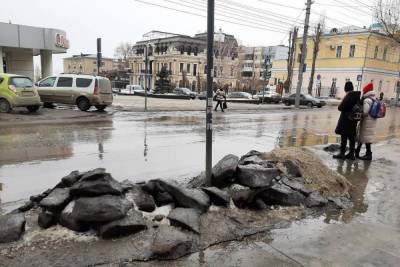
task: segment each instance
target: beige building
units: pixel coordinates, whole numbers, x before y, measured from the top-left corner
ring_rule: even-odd
[[[395,98],[400,80],[399,76],[400,66],[400,44],[391,39],[384,34],[377,28],[373,26],[369,29],[354,27],[348,27],[340,29],[334,28],[328,33],[323,34],[321,38],[320,49],[316,63],[315,77],[313,87],[313,95],[327,96],[341,98],[344,96],[344,85],[346,81],[352,81],[358,90],[371,81],[378,93],[383,92],[386,99],[390,99]],[[302,87],[302,91],[306,92],[309,84],[312,61],[313,43],[310,37],[307,43],[306,73],[305,71]],[[283,81],[287,80],[287,64],[286,60],[274,62],[272,76]],[[296,59],[291,92],[294,93],[297,83],[299,63],[301,53],[301,38],[298,38],[296,48]]]
[[[144,35],[145,40],[137,42],[134,47],[135,55],[129,58],[129,64],[131,71],[132,69],[131,83],[144,86],[145,82],[145,60],[146,46],[148,50],[148,88],[154,89],[158,74],[164,66],[170,73],[171,87],[186,87],[198,92],[205,90],[206,74],[206,34],[198,34],[193,37],[184,35],[154,31]],[[238,75],[237,72],[238,60],[236,39],[231,35],[220,32],[215,34],[214,83],[218,86],[222,87],[226,86],[231,87],[235,87]]]
[[[94,75],[98,74],[97,65],[97,56],[94,54],[81,54],[79,55],[73,55],[72,57],[64,58],[63,61],[64,69],[64,73],[76,73]],[[102,58],[102,62],[100,70],[100,73],[108,72],[113,70],[115,65],[113,58]]]

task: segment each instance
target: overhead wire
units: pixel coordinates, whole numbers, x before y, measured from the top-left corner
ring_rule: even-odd
[[[222,6],[217,5],[216,9],[216,13],[222,16],[225,16],[224,12],[225,13],[227,13],[237,17],[246,19],[247,20],[255,20],[265,24],[265,26],[269,27],[273,26],[273,28],[277,28],[279,29],[286,30],[288,29],[280,24],[279,24],[272,22],[271,21],[268,17],[266,17],[256,14],[250,12],[242,11],[237,9],[233,9],[228,7]],[[195,2],[197,2],[203,5],[206,10],[206,6],[204,6],[206,3],[200,0],[180,0],[181,2],[188,3],[188,1]],[[166,1],[173,1],[171,0],[163,0]],[[191,6],[194,8],[198,8],[197,6],[195,7]],[[223,13],[221,13],[222,10]]]
[[[199,17],[206,18],[207,18],[207,16],[193,12],[176,8],[166,6],[155,3],[148,2],[143,0],[132,0],[144,4],[169,10],[181,13],[188,14]],[[286,33],[286,31],[280,30],[276,30],[259,26],[254,24],[250,24],[237,22],[224,19],[223,19],[216,17],[215,20],[232,24],[251,28],[266,31],[280,33]]]

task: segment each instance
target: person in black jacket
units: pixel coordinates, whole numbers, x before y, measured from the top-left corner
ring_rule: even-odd
[[[355,91],[352,82],[348,81],[350,82],[346,82],[344,90],[345,90],[346,94],[342,101],[338,107],[338,110],[341,112],[335,132],[337,134],[341,135],[341,145],[339,154],[333,156],[334,158],[339,159],[346,159],[355,160],[355,148],[357,128],[357,121],[349,119],[349,117],[354,107],[360,100],[361,92]],[[345,155],[347,143],[349,140],[349,154]]]

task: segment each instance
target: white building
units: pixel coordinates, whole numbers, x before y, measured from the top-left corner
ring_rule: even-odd
[[[65,53],[69,47],[69,42],[64,31],[56,29],[34,27],[0,22],[0,73],[4,72],[23,75],[34,78],[34,66],[33,57],[39,55],[41,56],[41,75],[44,77],[52,75],[53,64],[52,61],[52,54]]]

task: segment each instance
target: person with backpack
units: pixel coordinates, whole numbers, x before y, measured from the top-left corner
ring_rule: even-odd
[[[386,114],[379,114],[380,112],[384,113],[385,105],[378,100],[374,91],[373,83],[368,83],[363,89],[363,95],[361,100],[363,108],[363,117],[361,121],[359,126],[358,141],[358,145],[356,149],[356,157],[362,160],[371,161],[372,159],[372,155],[371,144],[376,141],[376,134],[375,132],[377,123],[377,119],[384,116]],[[366,154],[360,157],[360,153],[363,143],[366,147]]]
[[[341,143],[340,150],[339,154],[333,156],[333,158],[338,159],[346,159],[355,160],[355,153],[356,137],[358,120],[354,114],[357,111],[354,111],[360,100],[361,92],[354,90],[353,82],[347,81],[344,88],[346,95],[338,107],[338,109],[341,113],[338,122],[335,133],[341,135]],[[349,152],[347,155],[345,154],[347,145],[347,142],[349,142]]]

